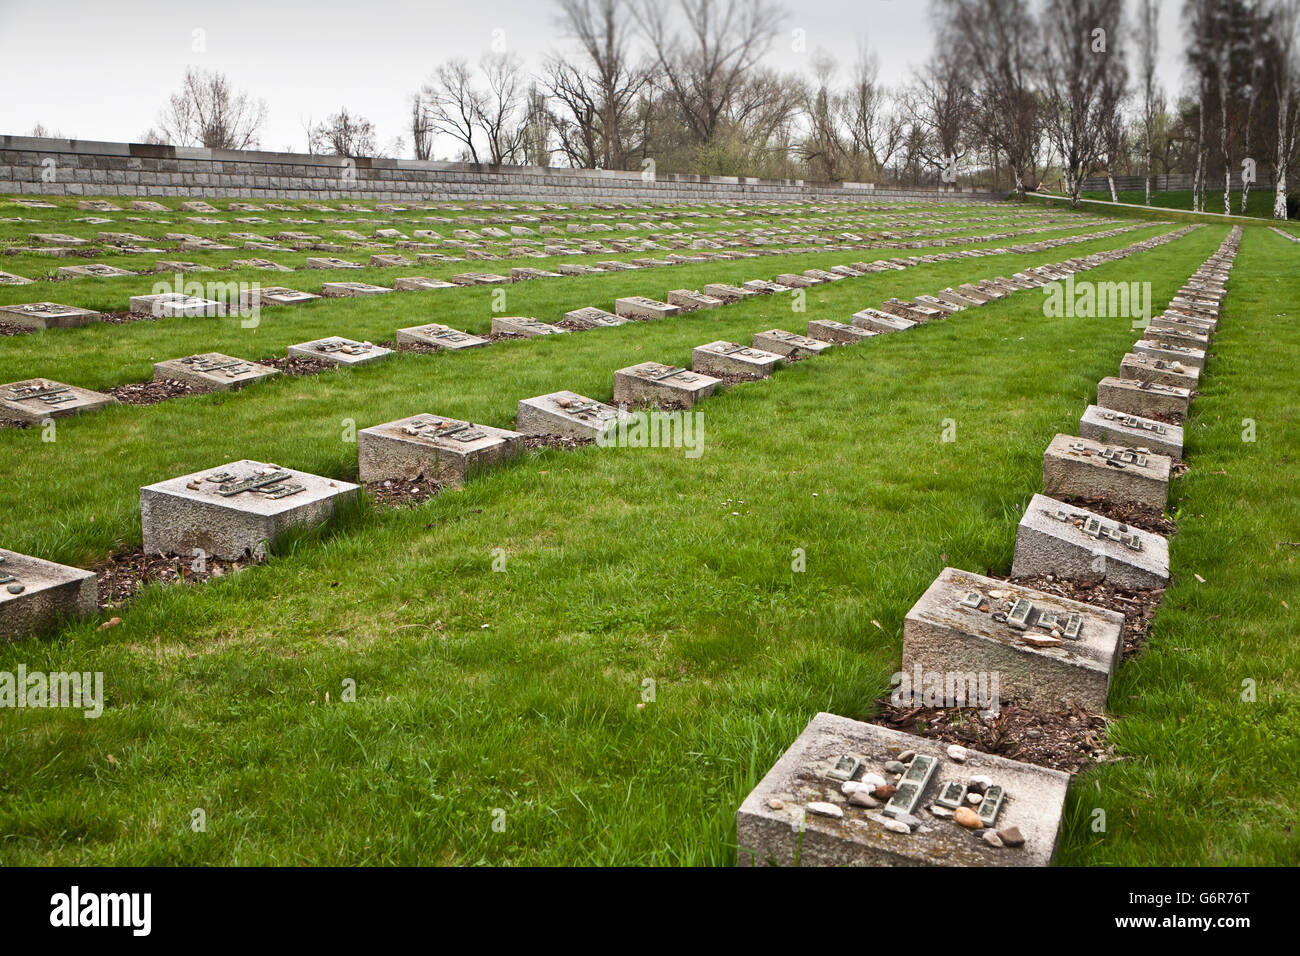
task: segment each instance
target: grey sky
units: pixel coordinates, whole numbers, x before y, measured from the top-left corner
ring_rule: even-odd
[[[0,0],[0,134],[27,134],[36,122],[82,140],[139,141],[189,66],[224,71],[236,86],[268,102],[269,112],[261,137],[264,148],[306,151],[304,126],[345,106],[375,122],[381,145],[399,136],[407,140],[407,99],[440,61],[460,55],[474,59],[489,48],[498,29],[509,47],[535,67],[547,52],[567,48],[551,0],[474,0],[467,2],[392,0],[370,4],[347,0],[221,0],[123,0],[116,2]],[[884,82],[901,83],[932,54],[929,4],[923,0],[788,0],[789,15],[784,33],[774,43],[767,62],[781,70],[806,72],[818,49],[833,55],[846,71],[864,42],[878,57]],[[1182,81],[1179,2],[1162,0],[1161,78],[1167,89],[1178,90]],[[795,29],[806,30],[805,53],[793,50]],[[451,144],[438,144],[439,158],[450,152]],[[197,52],[195,37],[200,36],[207,49]]]

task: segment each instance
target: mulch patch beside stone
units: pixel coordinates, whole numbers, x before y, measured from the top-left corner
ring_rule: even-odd
[[[195,558],[149,555],[139,550],[130,552],[113,554],[107,560],[91,569],[98,574],[98,603],[102,611],[120,606],[134,598],[147,585],[153,583],[200,582],[240,570],[254,563],[252,558],[230,561],[208,557],[204,560],[202,572],[194,570]]]
[[[1155,613],[1165,594],[1164,589],[1134,590],[1119,588],[1104,582],[1070,581],[1059,579],[1052,575],[1037,575],[1014,578],[992,575],[1002,580],[1010,580],[1021,585],[1069,599],[1122,613],[1124,617],[1122,658],[1127,659],[1138,654],[1147,639]]]
[[[11,323],[0,322],[0,336],[11,336],[29,334],[36,330]]]
[[[1067,496],[1059,498],[1062,502],[1074,505],[1104,516],[1121,523],[1168,537],[1176,533],[1176,524],[1166,517],[1157,509],[1134,502],[1118,504],[1104,498],[1094,497]]]
[[[555,435],[531,435],[525,437],[524,443],[527,450],[539,450],[549,448],[555,448],[565,450],[571,450],[580,447],[594,444],[595,440],[591,438],[580,438]]]
[[[412,480],[398,479],[370,482],[365,485],[368,494],[379,505],[391,508],[414,507],[419,506],[443,490],[442,483],[422,478]]]
[[[35,423],[30,421],[24,420],[4,418],[0,418],[0,428],[10,428],[25,429],[30,427]]]
[[[491,332],[482,337],[487,339],[491,343],[508,340],[521,340],[529,337],[512,333],[499,333]]]
[[[423,343],[414,343],[410,342],[398,344],[394,341],[382,341],[384,342],[375,343],[381,347],[396,351],[409,352],[423,354],[434,354],[443,351],[441,347],[434,345]]]
[[[1174,412],[1162,412],[1150,411],[1140,417],[1161,422],[1167,424],[1183,426],[1185,419],[1185,415]]]
[[[931,739],[958,744],[979,751],[1071,773],[1110,759],[1114,749],[1106,740],[1106,718],[1079,709],[1046,714],[1025,710],[1013,703],[1004,702],[997,716],[985,716],[976,708],[893,707],[886,699],[879,722],[884,726]]]
[[[590,327],[578,321],[566,318],[554,323],[556,327],[571,332],[583,332],[591,330]]]
[[[176,380],[166,379],[140,383],[131,383],[106,389],[106,393],[124,404],[147,406],[152,405],[183,395],[199,394],[193,385]]]
[[[268,365],[288,375],[296,376],[314,375],[335,368],[332,363],[306,358],[287,356],[268,360],[259,360],[259,364]]]

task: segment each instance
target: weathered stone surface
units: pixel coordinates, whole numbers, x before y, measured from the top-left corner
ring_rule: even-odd
[[[282,287],[272,286],[245,290],[241,295],[241,307],[245,309],[265,307],[271,305],[284,305],[301,304],[321,298],[318,295]]]
[[[362,264],[331,257],[308,257],[305,261],[303,268],[308,269],[363,269]]]
[[[1147,451],[1145,447],[1112,445],[1058,433],[1044,454],[1044,485],[1047,494],[1056,497],[1101,497],[1117,503],[1134,502],[1162,510],[1167,502],[1171,465],[1171,458]]]
[[[877,311],[889,315],[911,320],[915,323],[921,323],[941,318],[948,313],[937,308],[912,302],[903,302],[897,299],[891,299],[883,303],[880,310],[863,310],[867,311]]]
[[[454,283],[423,277],[402,277],[394,280],[394,288],[399,291],[421,291],[457,287]]]
[[[1210,336],[1182,329],[1164,328],[1153,325],[1144,330],[1144,338],[1150,341],[1183,346],[1196,349],[1200,351],[1207,351],[1210,343]]]
[[[494,334],[512,334],[531,338],[550,335],[567,334],[566,330],[550,324],[541,322],[535,318],[514,316],[510,317],[500,316],[493,316],[490,331]]]
[[[1080,421],[1079,433],[1081,437],[1107,444],[1149,448],[1153,452],[1180,461],[1183,456],[1183,427],[1091,405],[1086,410]]]
[[[328,297],[348,297],[380,295],[390,293],[395,290],[361,282],[327,282],[322,284],[321,295]]]
[[[215,317],[224,315],[225,308],[223,303],[216,301],[173,292],[130,297],[129,302],[130,311],[137,314],[148,315],[160,318],[169,317],[192,317],[196,316]]]
[[[667,298],[668,304],[675,306],[684,311],[719,308],[724,304],[724,300],[696,290],[677,289],[669,292]]]
[[[1168,415],[1187,416],[1191,395],[1190,389],[1114,377],[1106,377],[1099,382],[1097,391],[1098,397],[1097,404],[1102,407],[1145,417]]]
[[[0,416],[30,422],[39,422],[49,418],[59,418],[99,409],[108,405],[117,404],[117,400],[109,395],[43,378],[36,378],[0,386]]]
[[[175,478],[141,488],[141,512],[144,546],[147,553],[188,557],[198,548],[207,556],[233,560],[269,547],[289,528],[322,524],[332,516],[338,504],[356,496],[358,485],[244,459],[217,468]],[[228,494],[238,483],[251,480],[266,481],[283,474],[282,478],[260,489]],[[302,490],[278,498],[273,495],[296,486]]]
[[[958,569],[946,568],[907,614],[904,624],[903,672],[976,674],[997,675],[1000,702],[1013,701],[1029,709],[1052,712],[1079,706],[1091,713],[1105,712],[1109,684],[1122,651],[1123,618],[1121,614]],[[1015,627],[1007,615],[1022,599],[1032,607],[1024,628]],[[961,604],[974,592],[982,598],[978,608]],[[1060,625],[1047,629],[1043,615],[1054,615]],[[1078,623],[1077,638],[1070,638],[1072,620]]]
[[[1058,842],[1070,776],[1065,773],[973,751],[963,764],[948,759],[942,743],[820,712],[742,803],[737,814],[737,865],[816,866],[1047,866]],[[861,807],[850,801],[835,818],[807,810],[810,803],[825,803],[840,791],[840,779],[830,776],[842,756],[862,760],[868,774],[906,750],[939,761],[921,796],[917,814],[930,818],[910,833],[892,832],[884,824],[896,821],[871,807]],[[972,774],[988,775],[1007,796],[994,824],[1001,828],[1017,827],[1023,838],[1023,848],[994,847],[954,821],[919,811],[931,804],[949,782],[964,784]]]
[[[373,268],[397,268],[410,266],[413,263],[407,258],[399,254],[374,254],[369,258],[368,265]]]
[[[625,415],[618,409],[570,391],[558,391],[522,400],[518,404],[516,430],[523,435],[557,435],[568,438],[595,440],[604,431]]]
[[[1163,588],[1169,583],[1169,553],[1167,540],[1162,536],[1127,525],[1036,493],[1019,522],[1012,573],[1013,578],[1047,573],[1066,580],[1106,581],[1119,587],[1134,589]]]
[[[651,320],[674,316],[680,313],[681,309],[677,306],[640,296],[633,296],[616,299],[615,306],[615,313],[626,318],[641,320]]]
[[[66,328],[83,326],[102,318],[101,313],[95,311],[48,302],[0,306],[0,322],[38,330],[50,328]]]
[[[631,320],[615,314],[607,312],[596,307],[586,307],[566,312],[565,319],[585,329],[589,329],[625,325]]]
[[[451,280],[454,284],[463,286],[484,285],[498,285],[511,283],[509,278],[498,274],[482,273],[465,273],[452,276]]]
[[[891,314],[871,308],[867,308],[853,314],[851,321],[854,326],[880,332],[889,332],[904,331],[915,327],[919,323],[913,319]]]
[[[818,354],[834,347],[832,343],[778,329],[772,329],[764,332],[755,333],[752,339],[752,347],[794,359]]]
[[[378,346],[368,342],[360,342],[336,336],[290,346],[287,351],[289,358],[305,358],[349,367],[367,364],[387,358],[393,354],[392,350]]]
[[[97,606],[97,574],[48,561],[0,548],[0,641],[14,640],[39,634],[64,621],[95,613]]]
[[[736,302],[759,295],[757,291],[723,283],[714,283],[703,286],[702,290],[705,294],[729,303]]]
[[[456,350],[480,347],[490,344],[489,340],[463,332],[441,324],[431,324],[397,330],[395,338],[398,345],[415,344],[431,346],[443,349]]]
[[[809,320],[807,328],[808,336],[815,339],[833,344],[846,345],[856,343],[880,333],[875,331],[841,323],[831,320],[823,320],[815,319]]]
[[[461,485],[468,478],[515,456],[522,452],[524,436],[520,433],[428,414],[421,414],[364,429],[358,432],[359,471],[362,482],[423,478],[451,485]]]
[[[1150,356],[1135,352],[1126,354],[1121,361],[1120,373],[1123,378],[1175,386],[1195,390],[1199,383],[1199,370],[1190,366],[1185,366],[1179,361]]]
[[[1133,347],[1133,353],[1170,361],[1175,361],[1187,367],[1203,371],[1205,366],[1206,352],[1198,349],[1166,344],[1143,339],[1136,342]]]
[[[91,264],[58,267],[58,275],[66,277],[95,277],[106,278],[130,276],[134,276],[138,273],[122,268],[100,263],[89,263]]]
[[[672,404],[689,407],[713,394],[721,383],[719,379],[677,367],[654,362],[647,362],[615,371],[613,401],[621,405]]]
[[[767,378],[783,360],[783,355],[743,346],[723,339],[692,349],[692,371],[717,376],[738,375],[756,379]]]
[[[241,388],[253,382],[265,380],[280,374],[276,368],[238,359],[216,351],[155,363],[154,368],[154,380],[174,380],[184,382],[199,391],[223,391]]]
[[[22,285],[31,284],[33,280],[8,272],[0,271],[0,286],[9,285]]]

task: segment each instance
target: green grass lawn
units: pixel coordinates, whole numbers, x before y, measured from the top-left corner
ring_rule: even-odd
[[[1230,198],[1231,214],[1273,219],[1274,192],[1271,186],[1252,188],[1247,200],[1247,207],[1244,214],[1241,209],[1241,194],[1240,189],[1234,190]],[[1150,205],[1157,207],[1191,211],[1193,191],[1189,190],[1153,191]],[[1223,189],[1215,191],[1207,190],[1205,196],[1205,212],[1223,213]],[[1118,190],[1117,195],[1120,203],[1146,204],[1145,190]],[[1083,191],[1082,198],[1110,201],[1111,197],[1109,190]]]
[[[0,712],[0,863],[231,864],[732,864],[738,803],[819,709],[870,720],[900,661],[902,617],[944,566],[1007,572],[1020,511],[1041,484],[1041,453],[1056,431],[1068,432],[1136,337],[1128,320],[1047,319],[1033,289],[929,325],[799,363],[707,401],[703,457],[672,449],[586,449],[537,453],[409,511],[355,508],[327,531],[286,542],[268,564],[198,587],[150,588],[102,633],[95,619],[0,649],[0,669],[104,671],[108,701],[101,719],[56,710]],[[1247,228],[1215,352],[1187,431],[1191,471],[1170,493],[1181,528],[1172,548],[1177,576],[1146,656],[1122,669],[1111,701],[1123,761],[1075,780],[1060,858],[1067,863],[1295,862],[1297,656],[1284,600],[1296,595],[1297,504],[1287,478],[1300,451],[1291,399],[1299,345],[1286,305],[1295,299],[1294,245],[1262,228]],[[356,478],[356,449],[343,432],[425,410],[509,428],[517,399],[564,388],[608,401],[614,369],[650,359],[687,364],[691,346],[824,317],[842,320],[861,307],[1133,242],[1169,229],[1154,227],[1042,253],[925,265],[809,289],[807,313],[792,314],[788,296],[546,341],[507,342],[463,355],[401,355],[374,367],[261,384],[236,395],[189,397],[146,408],[123,407],[61,423],[53,444],[33,431],[0,430],[0,484],[8,548],[79,564],[139,543],[138,486],[248,456],[339,478]],[[466,289],[267,310],[257,331],[197,318],[0,339],[5,367],[100,386],[148,378],[150,363],[210,346],[253,358],[328,332],[374,339],[425,320],[481,331],[490,320],[487,289]],[[547,318],[620,295],[770,275],[876,256],[823,253],[512,285],[509,312]],[[1151,281],[1160,307],[1228,233],[1214,226],[1088,274],[1099,281]],[[1244,677],[1258,681],[1258,703],[1236,703]],[[1240,419],[1258,422],[1258,441],[1242,444]],[[1107,810],[1107,832],[1091,831],[1093,807]],[[206,811],[207,832],[191,831],[194,809]],[[940,441],[946,418],[956,421],[957,442]],[[807,571],[791,571],[794,549],[806,552]]]

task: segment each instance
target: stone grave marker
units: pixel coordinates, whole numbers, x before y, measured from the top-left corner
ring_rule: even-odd
[[[520,433],[433,415],[421,414],[360,430],[358,434],[359,471],[362,482],[422,478],[458,486],[474,475],[518,455],[524,447],[524,436]]]
[[[301,304],[321,298],[318,295],[282,287],[271,286],[256,288],[244,291],[241,295],[241,306],[246,309],[272,305],[286,305]]]
[[[356,297],[380,295],[393,292],[393,289],[378,286],[362,282],[326,282],[322,284],[321,295],[328,297]]]
[[[496,285],[507,284],[511,281],[508,277],[489,273],[465,273],[452,276],[451,280],[454,284],[462,286],[485,285]]]
[[[754,333],[752,343],[754,348],[780,355],[790,359],[796,359],[819,354],[834,347],[832,343],[778,329],[772,329],[764,332]]]
[[[917,323],[922,323],[943,317],[947,312],[929,306],[906,302],[895,299],[891,299],[882,304],[880,311],[884,313],[911,320]]]
[[[544,278],[550,278],[561,277],[560,273],[552,272],[540,269],[525,267],[515,267],[510,270],[509,278],[511,282],[528,281]]]
[[[399,291],[421,291],[448,288],[457,288],[456,284],[426,277],[406,277],[395,279],[394,286]]]
[[[32,280],[18,275],[6,272],[0,271],[0,285],[22,285],[31,284]]]
[[[209,556],[231,561],[249,555],[257,556],[290,528],[324,524],[333,514],[340,503],[356,497],[358,485],[244,459],[210,470],[174,478],[141,488],[140,499],[144,549],[149,554],[189,557],[197,547]]]
[[[818,714],[745,799],[737,813],[737,866],[1048,866],[1059,841],[1070,774],[975,751],[962,751],[961,760],[952,759],[945,743],[822,712]],[[951,803],[968,806],[975,814],[976,829],[957,823]],[[897,789],[890,797],[873,798],[879,780]],[[886,767],[911,753],[901,775]],[[996,847],[984,832],[1007,834]],[[981,793],[979,805],[965,802],[969,793]]]
[[[565,312],[565,319],[585,329],[589,329],[623,325],[632,320],[600,309],[596,307],[586,307]]]
[[[807,327],[808,336],[815,339],[833,344],[846,345],[855,343],[874,336],[881,333],[831,320],[809,319]]]
[[[738,302],[759,294],[757,291],[723,283],[713,283],[704,285],[701,291],[705,294],[728,303]]]
[[[399,329],[395,332],[397,345],[414,344],[431,346],[439,349],[458,350],[480,347],[490,344],[489,340],[463,332],[441,324],[434,323],[421,326]]]
[[[633,296],[615,299],[615,311],[619,316],[636,320],[651,320],[674,316],[680,313],[681,309],[677,306],[640,296]]]
[[[235,390],[256,381],[265,380],[280,374],[276,368],[238,359],[218,352],[211,352],[155,363],[154,368],[155,381],[174,380],[181,381],[202,392]]]
[[[889,332],[904,331],[914,327],[919,323],[912,319],[870,308],[866,308],[854,314],[850,322],[856,327],[881,332]]]
[[[1001,702],[1014,701],[1031,710],[1055,712],[1081,706],[1090,713],[1105,713],[1110,681],[1122,652],[1123,615],[1014,584],[947,567],[905,616],[902,672],[997,675]]]
[[[70,248],[83,247],[89,244],[90,240],[57,233],[50,234],[36,233],[31,235],[31,239],[50,245]]]
[[[654,362],[646,362],[615,371],[613,401],[620,405],[661,404],[672,403],[688,408],[713,394],[722,383],[719,379],[677,367]]]
[[[1203,371],[1207,354],[1202,350],[1173,345],[1163,344],[1143,339],[1136,342],[1133,347],[1134,353],[1168,361],[1175,361],[1186,367]]]
[[[723,340],[719,340],[692,349],[692,371],[715,376],[737,375],[752,379],[767,379],[785,357],[781,355]]]
[[[1171,457],[1155,454],[1146,446],[1112,445],[1085,438],[1056,434],[1044,455],[1043,477],[1046,493],[1051,496],[1100,497],[1116,503],[1135,502],[1161,511],[1166,506],[1171,468]]]
[[[368,364],[385,359],[392,355],[394,351],[366,342],[358,342],[342,337],[334,336],[310,342],[289,346],[287,352],[289,358],[302,358],[350,367]]]
[[[303,268],[308,269],[363,269],[361,264],[331,257],[308,257],[305,261]]]
[[[0,306],[0,322],[37,330],[52,328],[63,328],[80,327],[101,319],[101,314],[95,311],[48,302]]]
[[[936,297],[947,303],[964,308],[982,305],[985,303],[958,293],[951,289],[946,289],[936,294]]]
[[[91,264],[58,267],[57,273],[62,276],[73,277],[95,277],[106,278],[130,276],[134,276],[138,274],[122,268],[101,263],[89,263]]]
[[[1079,429],[1080,436],[1100,443],[1146,447],[1156,454],[1164,455],[1176,460],[1181,460],[1183,452],[1183,427],[1137,416],[1090,404],[1081,419]]]
[[[36,423],[48,418],[59,418],[100,409],[118,402],[112,396],[43,378],[35,378],[0,386],[0,416]]]
[[[749,280],[743,283],[743,287],[759,294],[775,294],[790,291],[793,287],[765,280],[757,279],[755,280]]]
[[[514,316],[509,317],[501,316],[493,316],[491,323],[491,333],[496,334],[512,334],[530,338],[560,334],[568,334],[566,330],[550,324],[541,322],[535,318]]]
[[[169,209],[162,204],[155,201],[145,200],[134,200],[129,203],[129,208],[138,211],[165,212]]]
[[[1134,352],[1126,354],[1121,361],[1120,374],[1122,378],[1180,387],[1195,390],[1199,383],[1199,369],[1183,365],[1180,361],[1161,358]]]
[[[370,257],[369,262],[369,266],[373,268],[384,268],[407,267],[412,265],[411,261],[404,256],[396,254],[375,254]]]
[[[183,211],[211,213],[215,213],[220,211],[216,208],[206,201],[197,200],[199,201],[188,201],[181,203],[179,208]]]
[[[1169,550],[1166,538],[1035,493],[1019,523],[1012,572],[1013,577],[1050,574],[1065,580],[1106,581],[1119,587],[1134,589],[1164,588],[1169,582]]]
[[[1185,417],[1189,409],[1191,393],[1187,388],[1140,381],[1127,378],[1105,377],[1098,384],[1098,406],[1144,417],[1167,415],[1179,415]]]
[[[518,404],[516,430],[523,435],[557,435],[569,438],[594,440],[627,414],[614,407],[569,391],[560,391],[522,400]]]
[[[231,264],[233,268],[254,268],[267,271],[294,271],[289,267],[281,265],[266,259],[255,258],[255,259],[234,260]]]
[[[914,303],[926,306],[946,315],[950,315],[963,310],[965,307],[946,302],[934,296],[924,294],[915,296]]]
[[[157,317],[183,317],[198,316],[215,317],[223,315],[225,310],[223,303],[173,292],[129,297],[129,308],[132,313]]]
[[[1144,338],[1151,342],[1181,346],[1198,350],[1203,352],[1208,350],[1210,340],[1208,335],[1176,328],[1163,328],[1153,324],[1144,331]]]
[[[670,291],[667,296],[668,304],[678,307],[681,311],[686,312],[704,309],[713,309],[718,308],[725,304],[723,300],[695,290],[678,289]]]
[[[0,641],[15,640],[44,632],[60,622],[94,614],[97,609],[97,575],[91,572],[43,560],[0,548]]]

